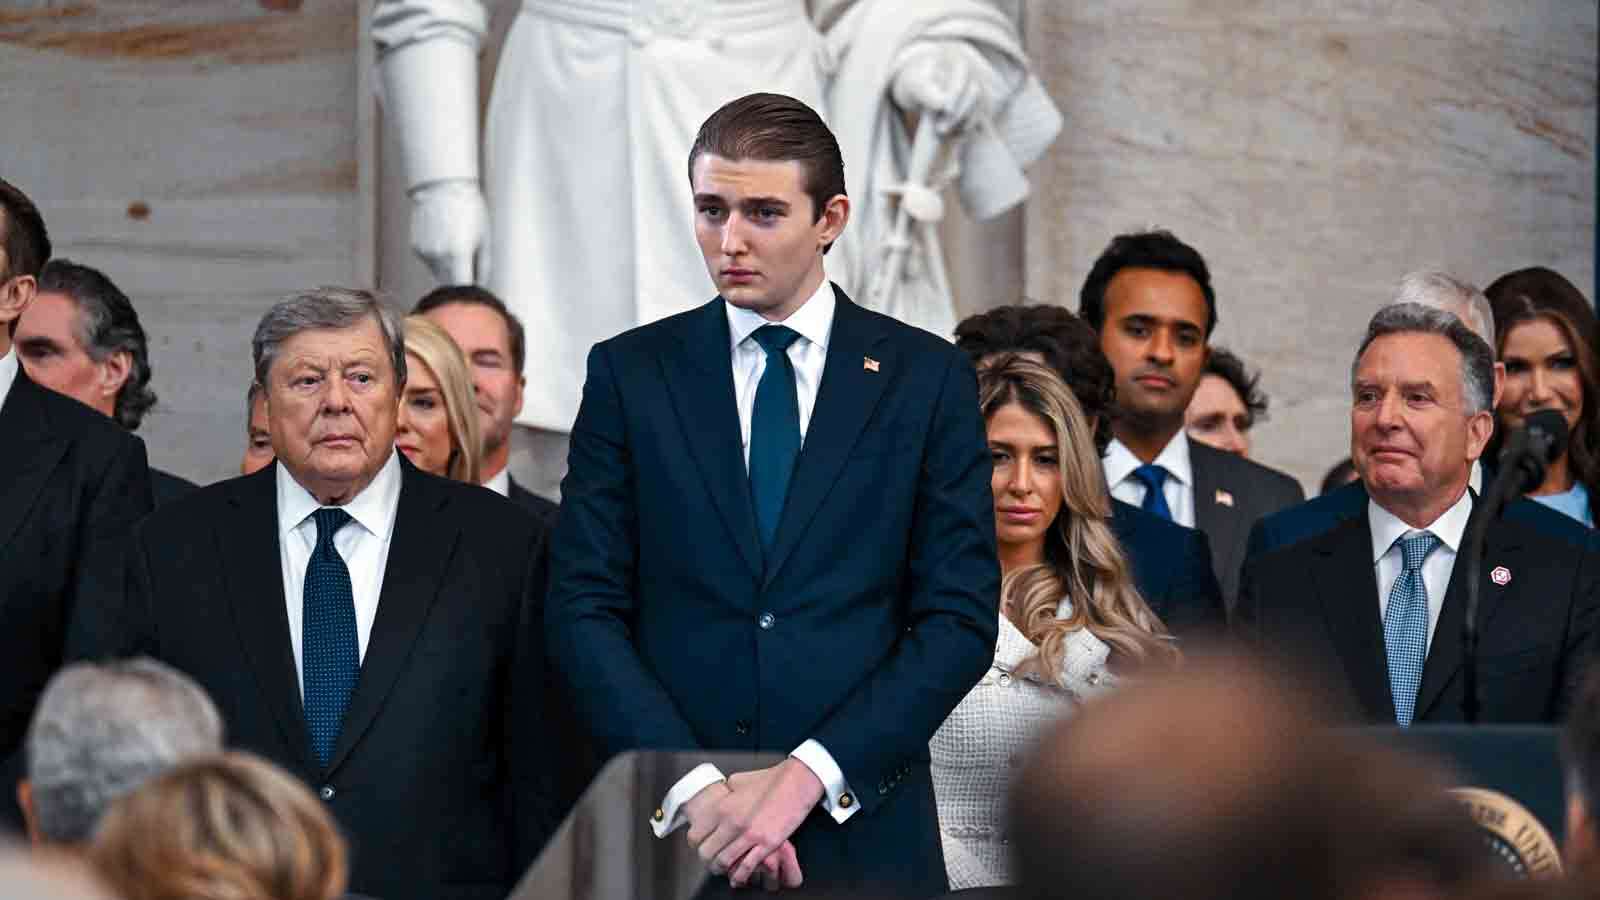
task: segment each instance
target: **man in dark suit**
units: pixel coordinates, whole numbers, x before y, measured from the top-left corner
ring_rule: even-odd
[[[1009,352],[1030,357],[1056,370],[1071,389],[1094,431],[1096,450],[1103,456],[1111,440],[1116,376],[1099,347],[1098,336],[1083,320],[1059,305],[1004,305],[964,320],[955,328],[956,344],[979,366]],[[1133,569],[1134,580],[1145,600],[1174,634],[1187,638],[1222,626],[1224,610],[1206,536],[1113,498],[1111,525]]]
[[[934,336],[857,306],[825,279],[823,254],[845,226],[850,209],[837,142],[814,111],[790,97],[757,93],[728,103],[703,123],[690,155],[696,237],[721,296],[701,307],[600,343],[591,352],[553,547],[548,641],[582,714],[605,755],[635,749],[778,751],[789,755],[776,767],[727,777],[708,765],[695,768],[669,792],[651,826],[663,837],[680,826],[723,886],[753,883],[873,896],[930,896],[947,890],[928,764],[928,739],[991,662],[998,625],[998,568],[988,454],[972,366],[958,350]]]
[[[1458,554],[1475,499],[1468,485],[1470,470],[1492,433],[1493,354],[1488,345],[1450,313],[1410,302],[1385,307],[1372,319],[1352,376],[1352,454],[1369,499],[1365,514],[1305,540],[1252,559],[1245,570],[1236,617],[1238,630],[1253,642],[1322,669],[1342,692],[1357,719],[1386,724],[1460,720],[1463,693],[1461,635],[1468,578],[1479,582],[1481,722],[1557,722],[1570,703],[1575,686],[1592,656],[1600,607],[1600,558],[1583,544],[1553,541],[1522,523],[1503,519],[1488,532],[1481,571],[1467,571]]]
[[[1168,232],[1150,231],[1116,236],[1094,264],[1081,290],[1079,314],[1099,333],[1101,347],[1116,373],[1115,437],[1105,455],[1106,477],[1114,497],[1181,525],[1200,529],[1209,538],[1214,570],[1229,609],[1235,596],[1249,530],[1258,518],[1303,500],[1303,491],[1293,478],[1242,457],[1189,440],[1183,428],[1185,410],[1199,384],[1209,350],[1208,341],[1217,321],[1215,297],[1207,266],[1198,252]]]
[[[0,179],[0,473],[0,624],[0,779],[12,785],[22,776],[21,745],[40,692],[60,665],[72,615],[118,591],[119,552],[131,526],[152,507],[144,444],[95,411],[38,385],[22,370],[12,339],[18,319],[36,295],[38,276],[51,251],[47,231],[37,208],[20,190]],[[21,828],[22,814],[8,795],[0,804],[0,830]]]
[[[1358,480],[1332,490],[1306,502],[1262,518],[1252,530],[1247,547],[1247,561],[1264,553],[1324,533],[1342,522],[1364,515],[1368,502],[1366,490]],[[1419,271],[1403,276],[1395,293],[1396,302],[1414,302],[1453,313],[1490,347],[1496,347],[1492,309],[1486,296],[1474,286],[1441,272]],[[1552,537],[1579,544],[1598,539],[1595,533],[1574,519],[1541,504],[1521,498],[1507,506],[1504,516]],[[1485,483],[1484,466],[1475,461],[1469,483],[1472,490],[1481,494]],[[1504,374],[1503,364],[1495,362],[1495,403],[1496,407]]]
[[[553,524],[558,505],[527,490],[513,480],[508,469],[511,436],[515,418],[522,408],[526,379],[524,374],[525,336],[521,322],[494,293],[472,284],[437,287],[418,301],[412,313],[426,316],[446,331],[462,350],[473,375],[476,400],[479,408],[483,446],[480,473],[484,485],[519,504],[545,524]]]
[[[133,533],[127,603],[96,630],[89,655],[141,654],[165,661],[190,675],[210,693],[224,717],[230,745],[257,752],[303,779],[325,802],[351,844],[351,890],[383,898],[502,898],[532,861],[552,827],[549,784],[556,738],[544,732],[542,619],[543,555],[540,527],[527,513],[481,489],[422,474],[394,451],[394,432],[406,367],[401,323],[366,292],[324,288],[280,301],[260,322],[253,341],[256,377],[264,386],[276,462],[256,473],[202,489],[147,518]]]
[[[152,376],[147,337],[130,299],[100,270],[54,258],[40,273],[38,294],[18,323],[14,337],[22,366],[36,382],[87,405],[135,432],[158,399],[149,385]],[[154,503],[159,507],[195,489],[196,485],[176,475],[152,468],[150,474]]]

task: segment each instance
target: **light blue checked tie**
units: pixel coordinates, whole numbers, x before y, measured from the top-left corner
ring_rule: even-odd
[[[1408,727],[1412,722],[1426,658],[1428,629],[1428,596],[1421,569],[1428,556],[1440,543],[1439,538],[1427,531],[1396,539],[1402,551],[1403,570],[1391,589],[1385,609],[1383,623],[1391,690],[1398,725]]]
[[[333,543],[334,535],[353,518],[341,508],[320,508],[312,514],[317,527],[317,541],[306,571],[303,596],[302,651],[304,713],[315,758],[324,769],[329,764],[359,671],[359,650],[352,584],[348,568]]]

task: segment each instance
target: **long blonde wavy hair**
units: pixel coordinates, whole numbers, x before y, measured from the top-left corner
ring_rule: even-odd
[[[481,456],[480,420],[474,398],[474,387],[469,367],[464,354],[447,332],[424,316],[412,315],[404,319],[405,352],[415,355],[431,372],[438,383],[445,408],[452,444],[452,450],[446,474],[450,479],[475,484],[479,483]]]
[[[1135,587],[1124,552],[1110,527],[1111,503],[1090,428],[1072,392],[1054,370],[1024,357],[1008,354],[979,369],[979,403],[986,423],[999,409],[1015,403],[1048,425],[1056,435],[1063,506],[1046,534],[1043,563],[1014,569],[1003,577],[1001,591],[1002,609],[1015,626],[1040,649],[1024,666],[1054,680],[1061,669],[1066,637],[1082,627],[1109,645],[1114,653],[1137,664],[1176,664],[1179,655],[1167,629]],[[1058,603],[1065,597],[1071,599],[1071,615],[1057,619]]]

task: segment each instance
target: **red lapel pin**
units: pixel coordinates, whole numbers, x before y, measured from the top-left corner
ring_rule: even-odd
[[[1503,587],[1511,581],[1511,574],[1510,570],[1503,566],[1497,566],[1490,572],[1490,579],[1497,585]]]

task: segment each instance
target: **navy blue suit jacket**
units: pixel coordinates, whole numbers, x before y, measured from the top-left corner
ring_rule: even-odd
[[[770,556],[763,555],[752,507],[732,379],[729,331],[722,299],[598,344],[591,352],[553,544],[547,618],[549,648],[603,757],[631,749],[789,752],[809,738],[819,741],[839,764],[860,811],[841,825],[816,810],[792,836],[809,888],[887,896],[926,896],[947,890],[928,767],[928,739],[991,664],[998,626],[998,575],[989,456],[971,363],[947,341],[855,305],[835,287],[838,302],[819,391]]]
[[[1112,527],[1128,558],[1136,585],[1147,602],[1173,634],[1181,638],[1195,637],[1220,628],[1224,623],[1225,612],[1220,587],[1214,572],[1208,538],[1203,532],[1183,527],[1113,498]]]

